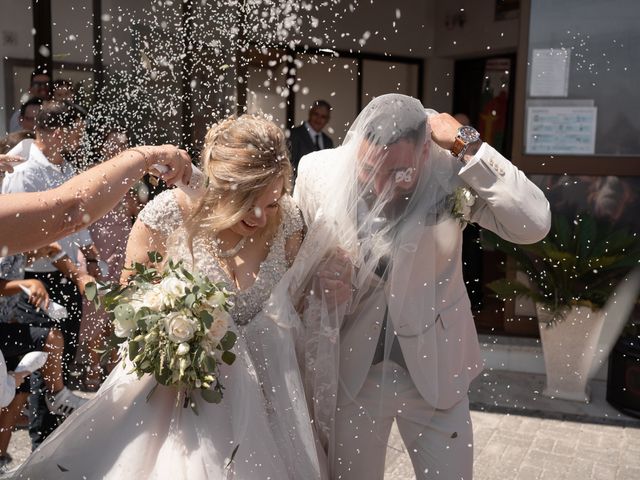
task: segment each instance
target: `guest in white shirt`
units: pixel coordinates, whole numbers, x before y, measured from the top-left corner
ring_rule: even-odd
[[[11,155],[16,155],[26,158],[26,162],[15,167],[13,173],[6,175],[2,185],[2,193],[33,192],[42,192],[58,187],[76,175],[76,171],[70,163],[65,160],[65,156],[76,152],[79,148],[84,129],[84,111],[71,103],[46,102],[36,117],[36,138],[24,140],[7,153]],[[94,276],[97,269],[97,252],[89,233],[85,228],[58,240],[63,252],[52,258],[44,258],[33,263],[25,272],[25,278],[34,278],[44,282],[53,300],[66,307],[69,316],[59,326],[65,339],[64,358],[66,381],[76,352],[78,335],[82,313],[82,296],[86,284],[94,280]],[[59,421],[50,413],[42,397],[38,400],[40,414],[30,427],[33,445],[37,446],[57,425]],[[77,267],[78,249],[81,249],[88,263],[89,274],[83,272]]]

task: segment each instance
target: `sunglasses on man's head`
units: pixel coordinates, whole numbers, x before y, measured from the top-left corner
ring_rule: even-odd
[[[36,81],[32,82],[32,84],[33,87],[47,87],[49,86],[49,82],[47,81]]]

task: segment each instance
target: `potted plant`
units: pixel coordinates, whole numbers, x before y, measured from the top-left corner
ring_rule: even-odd
[[[637,318],[632,320],[626,325],[618,341],[615,345],[609,357],[606,398],[609,403],[625,414],[640,418],[640,322]]]
[[[594,358],[598,356],[603,347],[599,341],[604,321],[625,322],[627,318],[612,318],[628,315],[635,298],[627,306],[613,300],[610,307],[616,313],[608,316],[606,306],[609,299],[614,298],[617,287],[633,267],[637,267],[640,260],[640,243],[636,235],[602,222],[587,214],[578,214],[574,219],[554,214],[550,232],[544,240],[531,245],[518,245],[505,241],[490,233],[485,236],[486,243],[514,259],[517,269],[528,277],[528,283],[508,278],[491,282],[488,286],[502,299],[515,300],[521,296],[535,301],[547,376],[544,395],[571,400],[589,401],[588,379],[593,370]]]

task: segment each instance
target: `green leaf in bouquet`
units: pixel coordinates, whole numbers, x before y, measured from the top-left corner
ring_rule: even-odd
[[[144,328],[152,328],[154,324],[163,319],[164,317],[165,316],[159,313],[151,313],[142,318],[141,320],[145,326]]]
[[[156,379],[159,383],[163,385],[168,386],[171,384],[172,376],[172,372],[169,368],[165,368],[160,370],[156,370],[154,375]]]
[[[223,362],[224,362],[228,365],[232,365],[236,359],[236,355],[233,353],[229,351],[224,351],[221,357]]]
[[[128,345],[129,358],[133,359],[136,358],[140,350],[140,345],[138,342],[131,340]]]
[[[94,282],[90,282],[85,285],[85,294],[86,298],[90,301],[95,301],[98,297],[98,288],[96,283]]]
[[[193,276],[189,271],[184,268],[180,268],[180,270],[183,276],[187,279],[192,282],[194,281],[194,277]]]
[[[199,317],[203,322],[206,329],[208,329],[211,327],[213,320],[213,316],[206,310],[202,310],[198,315]]]
[[[231,349],[234,345],[236,341],[237,337],[237,335],[232,331],[228,331],[221,340],[220,343],[222,349],[226,351]]]
[[[109,338],[107,342],[107,348],[113,348],[121,344],[127,340],[127,338],[125,337],[119,337],[112,333]]]
[[[163,258],[161,254],[159,252],[155,251],[152,251],[148,252],[148,257],[151,263],[158,263],[162,262]]]
[[[148,307],[142,307],[137,311],[135,313],[134,320],[139,327],[139,328],[144,328],[144,322],[146,317],[151,315],[152,313],[151,309]],[[143,326],[141,327],[141,321],[143,322]]]
[[[206,389],[202,389],[201,391],[201,395],[204,400],[210,403],[212,403],[217,404],[221,402],[223,396],[221,392],[217,390]]]
[[[115,317],[117,321],[125,322],[133,319],[135,315],[135,311],[131,305],[127,303],[123,303],[116,306],[113,311]]]
[[[187,295],[184,300],[184,303],[187,308],[192,308],[196,301],[196,298],[194,294],[192,293],[191,293]]]
[[[215,358],[211,357],[207,355],[207,356],[204,357],[204,365],[205,369],[208,373],[212,373],[215,371],[217,364]]]
[[[146,266],[145,265],[138,262],[137,262],[135,263],[134,264],[134,268],[137,273],[141,275],[143,275],[144,274],[146,270]]]

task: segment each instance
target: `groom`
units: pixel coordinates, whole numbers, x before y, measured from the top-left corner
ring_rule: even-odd
[[[472,479],[473,439],[467,390],[471,381],[482,369],[480,350],[462,274],[462,224],[445,213],[446,198],[437,191],[453,192],[457,185],[470,189],[476,197],[467,219],[516,243],[534,243],[545,237],[550,226],[549,205],[541,191],[495,149],[481,141],[477,132],[446,114],[427,114],[418,99],[392,93],[374,99],[360,114],[347,138],[360,142],[306,155],[301,161],[294,196],[308,223],[312,223],[321,210],[328,216],[338,216],[352,208],[348,204],[353,195],[339,195],[352,164],[359,190],[368,194],[358,202],[367,204],[374,222],[383,217],[387,223],[378,232],[362,227],[362,207],[354,208],[358,234],[355,274],[370,276],[366,282],[343,279],[344,287],[355,285],[352,304],[341,324],[337,405],[331,434],[330,459],[333,479],[382,479],[389,433],[395,418],[418,479]],[[388,238],[388,252],[374,247],[376,235]],[[335,277],[340,280],[344,271],[336,267]],[[376,202],[385,196],[387,202],[377,206]]]

